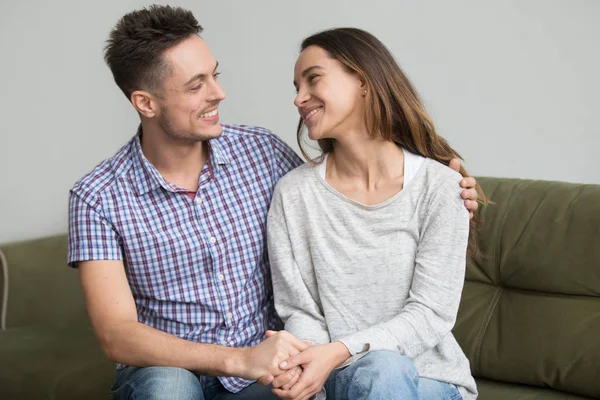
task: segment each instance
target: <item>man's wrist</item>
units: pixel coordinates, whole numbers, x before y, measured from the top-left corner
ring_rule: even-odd
[[[217,363],[217,376],[229,376],[246,378],[248,374],[248,358],[247,354],[250,348],[234,348],[215,345],[215,352]]]

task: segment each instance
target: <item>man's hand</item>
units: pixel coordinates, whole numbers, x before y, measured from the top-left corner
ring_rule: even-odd
[[[478,197],[477,191],[474,189],[477,183],[475,177],[466,177],[461,180],[460,185],[464,189],[461,194],[461,196],[465,201],[464,203],[470,215],[470,218],[474,218],[474,213],[478,210],[478,205],[477,201]],[[460,160],[457,158],[455,158],[450,161],[449,166],[457,172],[460,172]]]
[[[276,377],[272,375],[267,375],[262,377],[257,380],[259,384],[265,386],[272,385],[273,388],[288,390],[297,382],[303,369],[299,366],[293,368],[286,371],[282,374]],[[266,334],[267,338],[268,338],[278,333],[279,332],[273,331],[267,331]],[[305,342],[309,348],[313,343]]]
[[[268,335],[267,339],[254,347],[244,349],[244,354],[242,360],[243,368],[239,376],[246,379],[255,380],[264,376],[277,376],[286,373],[286,370],[280,369],[279,364],[283,361],[298,354],[302,351],[308,348],[308,345],[288,332],[284,331],[280,331],[275,334]]]
[[[299,400],[308,399],[320,391],[323,387],[333,369],[343,363],[350,355],[348,349],[340,342],[335,341],[325,345],[319,345],[313,346],[283,362],[278,366],[282,369],[287,370],[302,366],[303,371],[295,385],[289,390],[273,388],[272,390],[280,399]]]

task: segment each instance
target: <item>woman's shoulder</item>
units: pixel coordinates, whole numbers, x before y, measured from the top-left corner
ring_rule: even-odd
[[[301,165],[289,172],[278,181],[275,187],[270,208],[270,216],[276,216],[281,214],[284,208],[290,208],[296,210],[302,209],[301,205],[306,203],[306,201],[317,195],[316,183],[317,177],[315,173],[315,166],[308,163]],[[287,217],[291,214],[286,213]]]
[[[439,191],[452,192],[460,193],[461,191],[460,182],[463,176],[449,167],[435,160],[427,158],[424,167],[422,179],[423,180],[422,184],[429,189],[431,195]]]
[[[316,165],[307,162],[297,167],[289,172],[280,179],[276,185],[279,191],[288,192],[292,190],[296,190],[310,183],[316,177],[315,172]]]

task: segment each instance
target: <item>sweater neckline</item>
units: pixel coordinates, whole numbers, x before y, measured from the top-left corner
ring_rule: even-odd
[[[328,183],[326,181],[321,175],[319,169],[321,167],[321,163],[312,167],[313,172],[320,183],[330,192],[340,199],[348,203],[366,210],[376,210],[384,207],[403,197],[405,192],[414,185],[413,182],[419,179],[426,169],[425,166],[429,163],[430,159],[426,157],[425,159],[412,179],[398,192],[387,199],[377,204],[372,205],[368,205],[355,200],[343,194]],[[405,152],[404,163],[404,167],[406,167],[406,154]],[[326,162],[327,157],[323,157],[322,163]]]

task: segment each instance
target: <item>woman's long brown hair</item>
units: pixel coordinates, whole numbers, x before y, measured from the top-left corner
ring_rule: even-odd
[[[343,65],[349,73],[356,74],[366,86],[366,125],[371,135],[393,142],[411,152],[437,161],[447,166],[452,158],[463,158],[448,143],[445,139],[437,134],[434,124],[425,109],[417,92],[392,55],[385,45],[370,33],[356,28],[338,28],[320,32],[305,39],[301,45],[301,51],[310,46],[318,46]],[[470,223],[469,246],[469,256],[478,254],[477,235],[477,219],[473,218]],[[301,117],[297,131],[297,140],[302,153],[307,160],[311,160],[306,151],[303,136],[303,121]],[[333,152],[335,141],[331,139],[322,139],[317,141],[323,153]],[[485,195],[477,184],[478,202],[486,203]],[[461,164],[460,172],[462,176],[469,176]]]

